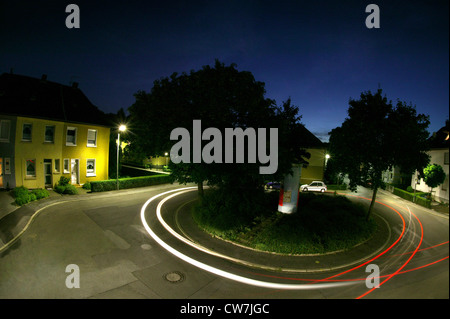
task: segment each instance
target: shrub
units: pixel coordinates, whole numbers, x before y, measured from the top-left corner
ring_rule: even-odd
[[[14,188],[12,192],[14,197],[16,198],[27,195],[29,194],[29,190],[25,187],[24,186],[21,186]]]
[[[44,189],[35,189],[30,192],[27,188],[23,186],[20,186],[13,189],[12,193],[15,198],[15,202],[16,204],[21,206],[30,202],[33,201],[48,197],[49,195],[48,191]]]
[[[207,228],[215,235],[231,238],[250,225],[255,218],[270,215],[277,207],[278,192],[271,192],[267,195],[261,190],[253,190],[241,191],[221,189],[212,189],[205,193],[200,205],[196,207],[195,216],[196,221],[201,225]]]
[[[35,189],[31,192],[36,196],[36,199],[40,199],[45,198],[49,196],[49,192],[47,190],[43,189]]]
[[[61,175],[58,185],[63,186],[65,186],[69,184],[70,180],[70,178],[62,176]]]
[[[29,190],[25,187],[24,186],[20,186],[13,189],[12,193],[15,198],[15,203],[20,206],[21,206],[28,203],[32,200]]]
[[[91,190],[91,186],[90,182],[86,182],[82,187],[82,188],[87,190]]]
[[[354,203],[344,196],[337,196],[317,195],[310,193],[300,193],[299,202],[299,211],[294,214],[287,214],[275,213],[278,201],[275,191],[265,195],[275,195],[265,201],[260,198],[252,204],[246,200],[259,195],[254,192],[248,197],[242,193],[233,195],[232,192],[226,191],[209,190],[204,196],[203,200],[193,208],[193,217],[198,224],[209,233],[256,249],[289,254],[320,253],[329,252],[344,249],[348,249],[370,237],[376,229],[376,222],[372,219],[366,221],[366,210],[364,206]],[[239,201],[243,202],[242,207]]]
[[[419,196],[419,195],[423,193],[416,193],[416,197],[415,195],[403,190],[402,190],[398,188],[394,188],[394,190],[393,194],[394,194],[404,199],[414,202],[419,205],[429,208],[431,207],[431,201],[430,199],[426,199]]]
[[[54,191],[60,194],[63,194],[65,190],[66,187],[65,186],[57,185],[56,185],[54,189]]]
[[[411,193],[415,190],[410,186],[408,186],[406,189],[407,192]]]
[[[31,201],[31,199],[29,195],[30,194],[25,194],[27,195],[22,195],[18,197],[15,198],[15,203],[20,206],[21,206],[25,204],[26,204]]]
[[[344,184],[336,185],[327,185],[327,189],[330,190],[347,190],[347,184],[343,183]]]
[[[398,188],[394,188],[394,190],[393,194],[394,194],[404,199],[411,201],[413,201],[414,195],[409,193],[409,192],[403,190]]]
[[[54,191],[60,194],[68,194],[73,195],[78,194],[78,192],[77,188],[73,185],[70,184],[70,178],[69,178],[62,176],[61,177],[59,181],[55,186]]]
[[[78,190],[77,189],[74,185],[69,184],[67,185],[66,185],[63,193],[66,194],[74,195],[78,194]]]
[[[167,183],[170,183],[170,175],[163,174],[159,175],[145,176],[126,178],[119,178],[119,189],[124,189],[142,187],[155,185]],[[117,189],[117,182],[115,179],[99,181],[91,181],[91,192],[97,192],[108,191]]]
[[[416,197],[415,202],[418,204],[427,208],[431,208],[431,200],[429,199],[424,198],[417,196]]]

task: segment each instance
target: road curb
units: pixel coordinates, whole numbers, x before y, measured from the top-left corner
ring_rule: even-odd
[[[195,229],[193,235],[192,228],[190,233],[183,229],[182,222],[180,222],[178,213],[183,207],[192,202],[192,199],[179,207],[175,213],[175,221],[177,226],[185,238],[193,243],[198,249],[210,254],[230,261],[239,264],[256,269],[289,273],[321,273],[329,271],[334,271],[353,266],[370,260],[388,246],[389,243],[392,237],[392,232],[389,224],[383,217],[378,214],[374,213],[379,219],[377,223],[379,228],[382,224],[383,229],[379,229],[372,237],[348,250],[332,252],[324,254],[291,255],[274,253],[257,250],[234,242],[210,235],[211,236],[216,239],[234,246],[239,249],[248,250],[250,254],[254,253],[271,256],[276,255],[285,258],[315,258],[343,254],[349,254],[354,249],[367,243],[372,240],[380,240],[380,238],[373,238],[381,233],[388,233],[387,237],[379,247],[369,253],[360,256],[356,259],[336,266],[320,268],[309,268],[303,269],[265,265],[242,259],[229,256],[211,249],[203,245],[199,239],[195,237]],[[197,231],[205,232],[197,227]]]

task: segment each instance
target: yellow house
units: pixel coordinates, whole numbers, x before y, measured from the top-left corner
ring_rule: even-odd
[[[314,148],[307,148],[306,151],[312,155],[308,160],[309,164],[306,168],[302,168],[301,173],[300,181],[300,185],[309,184],[313,181],[323,181],[325,164],[326,158],[326,149],[323,147],[318,147]]]
[[[52,187],[64,176],[70,178],[72,184],[81,185],[89,181],[102,180],[108,179],[108,166],[110,129],[105,114],[89,101],[76,82],[66,85],[50,81],[45,73],[40,79],[22,75],[3,73],[0,78],[0,187],[8,187],[24,186],[31,189],[36,188]]]
[[[309,184],[313,181],[323,181],[326,161],[327,148],[327,144],[323,142],[303,126],[301,133],[299,137],[302,142],[304,149],[311,155],[309,159],[307,159],[308,163],[307,167],[302,167],[301,172],[300,181],[300,185]]]
[[[73,185],[81,185],[89,181],[102,180],[108,179],[108,162],[110,129],[99,125],[57,121],[38,118],[17,116],[15,147],[15,177],[17,186],[23,185],[28,188],[52,188],[59,180],[61,176],[69,177]]]

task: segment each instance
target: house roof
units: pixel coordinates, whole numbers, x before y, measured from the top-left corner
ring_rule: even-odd
[[[40,79],[16,74],[3,73],[0,77],[0,112],[6,114],[21,116],[44,118],[62,121],[106,125],[105,120],[105,114],[89,101],[89,100],[79,88],[77,82],[70,86],[54,82],[48,81],[45,75]]]
[[[301,125],[299,137],[301,138],[301,143],[302,147],[307,148],[326,148],[326,145],[303,125]]]
[[[446,124],[446,125],[433,134],[429,139],[429,141],[431,149],[447,148],[448,150],[449,146],[449,133],[450,129],[449,122],[447,119]]]

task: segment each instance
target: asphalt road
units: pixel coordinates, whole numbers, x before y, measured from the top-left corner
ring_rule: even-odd
[[[203,248],[202,250],[178,239],[165,228],[157,218],[156,211],[161,200],[174,193],[163,195],[148,203],[151,197],[183,186],[164,185],[137,190],[113,192],[90,196],[74,202],[62,202],[43,209],[14,245],[0,254],[0,298],[72,298],[195,299],[352,299],[356,298],[393,299],[440,298],[449,299],[449,278],[448,249],[449,231],[448,218],[384,193],[379,193],[376,214],[381,223],[389,223],[389,231],[383,240],[383,245],[364,251],[366,259],[351,261],[353,255],[307,256],[290,258],[250,252],[207,236],[196,231],[187,213],[196,191],[175,196],[161,205],[161,217],[174,231]],[[380,271],[379,288],[367,288],[366,278],[371,274],[366,268],[369,264],[377,266]],[[67,280],[72,280],[76,272],[66,271],[67,265],[76,265],[79,270],[79,288],[67,288]],[[370,193],[362,189],[358,196],[370,198]],[[286,271],[278,260],[284,260],[287,268],[298,271]],[[351,196],[354,200],[368,203],[367,199]],[[359,253],[367,246],[360,246]],[[148,202],[146,209],[141,209]]]

